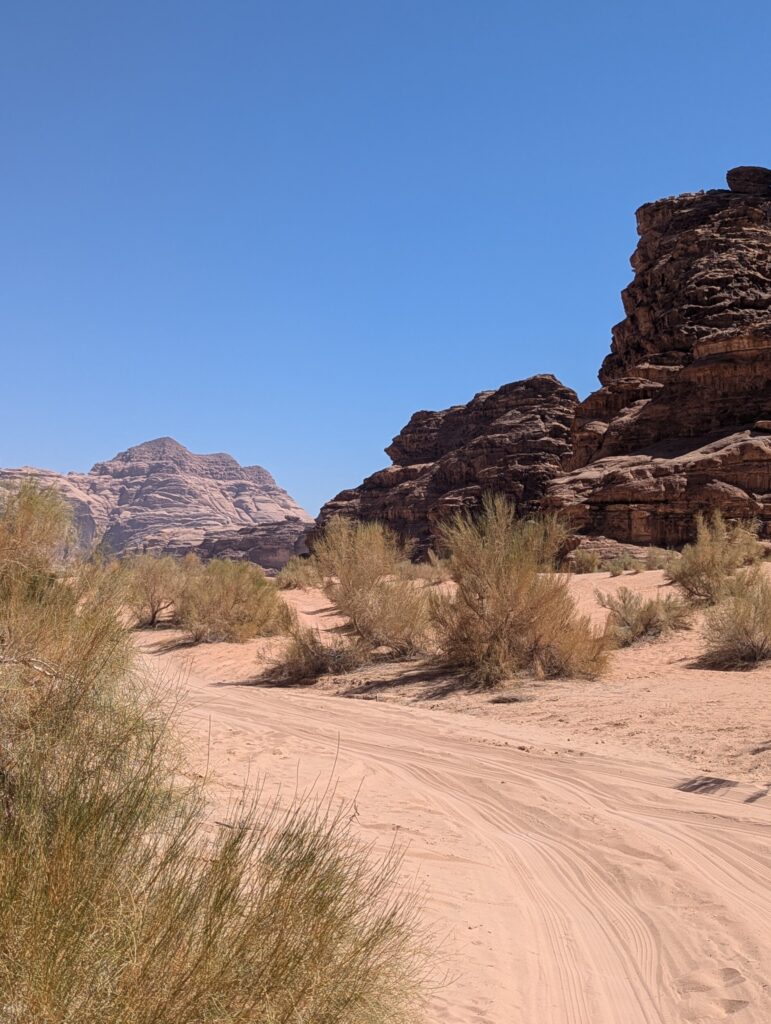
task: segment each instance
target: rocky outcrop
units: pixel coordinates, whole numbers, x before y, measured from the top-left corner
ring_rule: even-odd
[[[318,521],[319,529],[334,515],[342,514],[355,519],[380,519],[405,538],[416,540],[419,550],[430,546],[437,523],[456,509],[477,507],[484,492],[502,492],[511,497],[523,513],[539,507],[547,483],[561,471],[562,461],[569,456],[569,432],[577,401],[575,393],[550,375],[540,375],[477,395],[468,403],[437,412],[417,412],[385,451],[394,464],[366,479],[359,487],[341,492],[322,508]]]
[[[727,174],[729,189],[683,195],[644,205],[637,213],[640,241],[631,262],[636,277],[622,295],[627,318],[614,328],[610,353],[599,374],[602,387],[578,406],[571,432],[572,451],[564,466],[572,472],[549,483],[544,506],[566,510],[577,529],[631,543],[678,544],[692,536],[694,513],[718,506],[732,516],[758,516],[768,533],[771,516],[771,172],[762,168],[737,168]]]
[[[128,449],[107,461],[98,463],[87,473],[62,474],[28,468],[0,470],[0,484],[11,484],[23,477],[36,476],[44,485],[57,487],[73,506],[76,526],[83,547],[91,548],[98,544],[114,554],[146,549],[169,550],[180,553],[200,548],[204,555],[219,536],[246,529],[258,530],[241,556],[275,569],[283,551],[293,547],[307,530],[312,518],[259,466],[242,467],[228,454],[197,455],[167,436]]]
[[[280,521],[245,527],[235,530],[225,530],[207,534],[199,545],[190,550],[202,559],[221,558],[250,561],[258,564],[270,575],[280,570],[291,557],[308,554],[308,549],[305,540],[309,527],[308,518],[288,517]]]

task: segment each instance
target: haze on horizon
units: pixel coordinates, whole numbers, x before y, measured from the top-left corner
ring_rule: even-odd
[[[768,143],[770,7],[753,0],[737,16],[714,2],[548,4],[535,7],[500,3],[268,3],[56,4],[46,0],[4,10],[0,66],[3,159],[0,328],[7,385],[0,411],[0,465],[82,470],[148,439],[169,435],[197,453],[227,451],[244,464],[262,464],[312,514],[329,497],[386,464],[383,448],[417,408],[441,408],[532,373],[550,372],[586,396],[622,311],[619,292],[629,282],[635,207],[661,196],[723,186],[727,167],[771,163]]]

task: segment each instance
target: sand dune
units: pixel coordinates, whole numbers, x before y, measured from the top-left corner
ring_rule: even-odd
[[[608,680],[610,712],[595,698],[601,684],[583,684],[551,719],[542,708],[565,689],[539,688],[525,704],[476,704],[468,698],[425,700],[425,682],[371,689],[368,696],[398,693],[410,708],[385,700],[342,700],[313,689],[289,690],[243,685],[257,670],[258,645],[217,645],[150,655],[170,675],[183,673],[188,702],[185,714],[194,758],[215,777],[213,820],[221,820],[246,779],[265,773],[269,792],[321,791],[334,778],[335,798],[353,800],[361,834],[382,849],[396,839],[408,845],[404,871],[425,888],[426,919],[443,939],[427,1021],[490,1024],[709,1024],[729,1019],[740,1024],[768,1024],[771,1017],[771,796],[757,779],[771,747],[767,707],[768,675],[733,674],[728,686],[748,685],[757,705],[753,727],[769,745],[731,778],[700,772],[692,740],[670,757],[665,736],[678,728],[680,682],[673,683],[673,723],[661,723],[664,745],[655,738],[656,693],[649,686],[673,652],[668,645],[641,648],[643,684],[635,680],[627,651],[618,656]],[[624,692],[629,715],[641,705],[644,737],[628,743],[608,726],[600,737],[588,727],[594,703],[597,724],[610,719]],[[698,734],[718,683],[699,674],[689,684],[691,705],[702,705],[691,732]],[[317,625],[335,621],[319,596],[298,595],[293,600]],[[570,744],[559,722],[583,698],[586,708],[569,726]],[[157,651],[163,634],[145,634],[145,648]],[[634,585],[659,586],[653,573]],[[588,594],[595,581],[576,585]]]

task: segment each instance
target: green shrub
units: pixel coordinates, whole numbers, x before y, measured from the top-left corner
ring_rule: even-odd
[[[719,511],[715,511],[709,519],[699,515],[696,519],[697,541],[684,547],[681,556],[672,556],[665,571],[667,579],[679,586],[690,600],[707,604],[715,604],[727,594],[737,570],[762,559],[764,550],[757,538],[757,523],[727,523]]]
[[[593,630],[587,617],[578,615],[565,578],[541,571],[541,554],[529,544],[529,526],[516,518],[514,507],[500,496],[486,497],[481,515],[477,519],[461,513],[442,527],[441,539],[450,553],[449,564],[456,586],[455,592],[431,594],[431,608],[438,649],[445,662],[467,670],[478,683],[488,686],[524,670],[541,677],[568,676],[596,677],[605,665],[607,641]]]
[[[680,599],[669,595],[652,599],[634,593],[625,587],[621,587],[615,595],[597,592],[596,596],[600,605],[609,610],[608,623],[608,632],[614,643],[620,647],[629,646],[641,640],[658,637],[672,631],[690,628],[691,612],[686,603]]]
[[[179,601],[179,621],[194,642],[234,641],[241,642],[254,637],[275,635],[285,631],[289,623],[289,611],[273,583],[268,581],[260,569],[251,563],[216,559],[202,565],[187,562],[184,569],[185,575]]]
[[[730,669],[748,667],[771,658],[771,583],[760,569],[752,569],[743,574],[732,589],[733,593],[706,614],[705,633],[707,644],[707,662],[717,668]]]

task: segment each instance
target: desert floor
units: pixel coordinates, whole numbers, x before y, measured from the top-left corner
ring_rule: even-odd
[[[698,624],[691,632],[615,653],[602,681],[520,681],[494,692],[469,692],[460,681],[415,662],[375,666],[312,686],[283,689],[257,681],[277,642],[182,647],[169,629],[138,634],[149,665],[184,695],[183,720],[195,768],[213,779],[211,828],[224,819],[246,783],[263,782],[267,795],[330,792],[350,805],[363,839],[384,851],[395,840],[407,847],[403,872],[423,889],[426,922],[438,938],[434,986],[429,999],[427,1021],[499,1024],[672,1024],[676,1022],[770,1024],[771,1015],[771,667],[744,672],[710,672],[699,665],[701,643]],[[660,572],[610,578],[604,573],[570,579],[583,610],[603,618],[593,592],[626,586],[652,593],[664,584]],[[321,592],[307,591],[286,594],[304,621],[324,631],[340,624]]]

